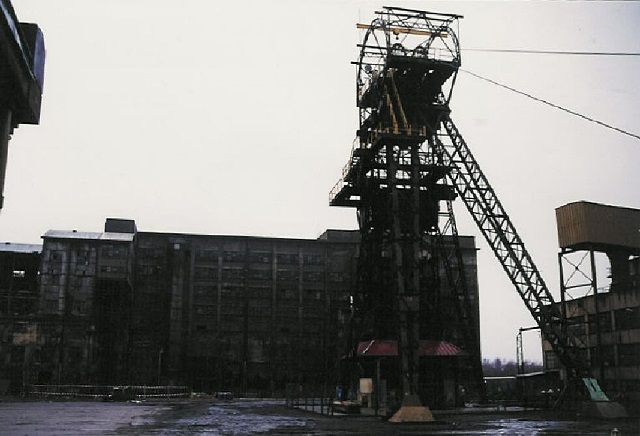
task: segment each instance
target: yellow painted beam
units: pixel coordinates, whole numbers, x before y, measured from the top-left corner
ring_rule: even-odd
[[[432,36],[433,32],[426,30],[415,29],[406,27],[388,27],[389,30],[396,35],[401,33],[408,34],[417,35]],[[375,30],[379,29],[383,29],[383,26],[378,25],[376,26],[365,24],[356,23],[356,27],[359,29],[371,29]],[[442,37],[448,37],[448,34],[445,32],[441,32],[436,35]]]

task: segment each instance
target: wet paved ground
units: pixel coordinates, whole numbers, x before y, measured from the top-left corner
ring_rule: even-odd
[[[237,401],[225,403],[212,401],[143,402],[137,403],[66,402],[0,402],[0,435],[74,435],[78,434],[99,435],[179,435],[183,434],[230,435],[258,434],[277,435],[490,435],[610,435],[613,428],[617,428],[620,435],[640,435],[640,420],[636,418],[623,421],[585,421],[557,420],[547,412],[436,414],[438,422],[427,424],[391,424],[374,417],[356,417],[352,416],[328,417],[286,408],[281,401]]]

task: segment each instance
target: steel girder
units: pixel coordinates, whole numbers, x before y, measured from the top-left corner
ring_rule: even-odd
[[[449,115],[445,114],[441,120],[446,134],[439,137],[449,141],[443,142],[446,158],[452,169],[448,176],[460,197],[529,311],[560,360],[572,376],[587,375],[588,369],[576,356],[573,350],[575,341],[571,341],[571,336],[562,331],[562,316],[548,288],[496,194]]]

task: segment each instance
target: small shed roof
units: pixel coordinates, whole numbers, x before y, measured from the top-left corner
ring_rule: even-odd
[[[357,355],[365,357],[370,356],[398,356],[398,348],[397,341],[393,340],[371,340],[358,343]],[[447,341],[425,340],[421,340],[419,347],[419,356],[462,356],[468,354],[455,345]]]

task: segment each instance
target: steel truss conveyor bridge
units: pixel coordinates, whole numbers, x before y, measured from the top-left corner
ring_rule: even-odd
[[[456,196],[463,202],[531,314],[567,371],[572,392],[589,392],[592,398],[607,399],[589,376],[587,365],[576,356],[577,343],[562,326],[561,312],[499,199],[450,116],[449,102],[461,61],[456,29],[461,16],[385,7],[369,25],[357,24],[365,33],[357,63],[357,105],[359,109],[359,127],[350,158],[339,181],[330,193],[330,205],[356,207],[361,238],[352,327],[355,338],[397,338],[400,358],[401,388],[404,395],[417,395],[420,383],[418,377],[420,365],[417,348],[420,339],[431,336],[442,339],[448,335],[441,321],[449,306],[437,296],[440,283],[436,259],[443,265],[455,312],[457,332],[448,333],[468,350],[479,353],[479,335],[465,282],[459,247],[447,250],[442,240],[447,233],[456,241],[457,231],[451,205]],[[481,378],[479,357],[472,365],[477,376]]]

